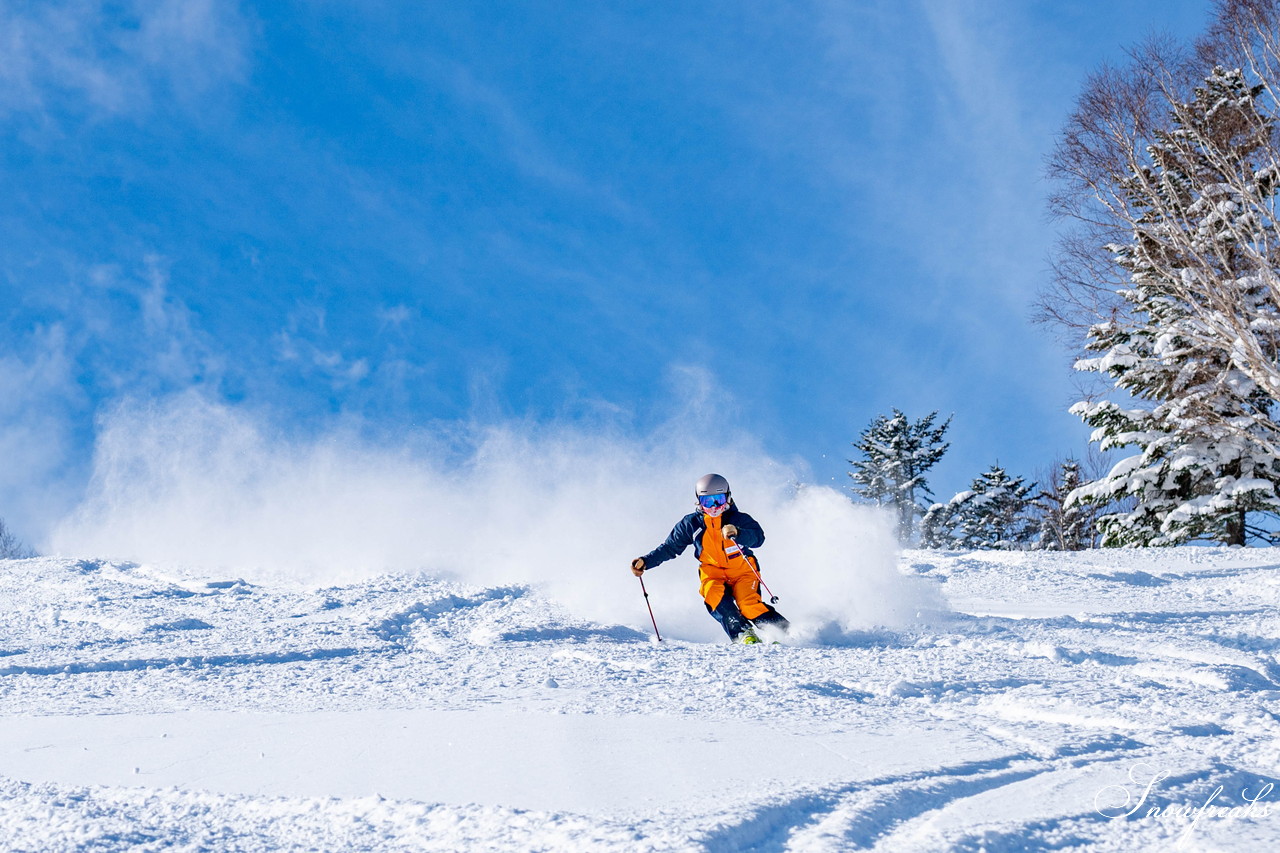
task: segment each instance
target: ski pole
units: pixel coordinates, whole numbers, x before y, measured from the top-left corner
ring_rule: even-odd
[[[645,586],[642,576],[638,576],[642,590],[654,629],[658,643],[662,641],[653,613],[651,605],[649,601],[649,595]]]
[[[779,600],[778,596],[774,595],[762,578],[761,574],[742,548],[736,541],[736,539],[730,538],[730,542],[739,550],[741,556],[752,571],[759,584],[770,596],[770,604],[776,604]]]

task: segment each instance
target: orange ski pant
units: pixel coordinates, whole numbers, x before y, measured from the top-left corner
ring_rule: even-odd
[[[707,606],[714,611],[718,607],[724,596],[727,584],[740,611],[745,618],[752,620],[770,610],[763,602],[759,593],[759,587],[753,567],[744,560],[734,560],[734,567],[728,568],[705,563],[700,564],[700,592]]]

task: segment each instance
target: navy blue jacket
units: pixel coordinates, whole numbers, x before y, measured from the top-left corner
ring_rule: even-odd
[[[695,547],[695,557],[700,557],[702,549],[702,539],[706,529],[705,518],[701,511],[694,511],[680,520],[664,543],[643,557],[646,568],[652,568],[678,556],[691,544]],[[760,524],[746,513],[739,511],[735,505],[730,507],[721,517],[722,524],[731,524],[739,528],[736,540],[748,557],[752,555],[752,549],[760,546],[766,538]]]

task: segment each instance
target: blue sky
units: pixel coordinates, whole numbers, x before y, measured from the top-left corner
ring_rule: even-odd
[[[1075,398],[1067,351],[1028,319],[1054,239],[1044,208],[1043,160],[1087,73],[1156,29],[1185,39],[1206,24],[1207,2],[793,2],[789,3],[235,2],[128,0],[124,2],[0,3],[0,458],[0,514],[35,538],[83,491],[97,418],[122,399],[160,399],[193,387],[232,404],[270,408],[283,431],[311,432],[336,416],[357,416],[385,432],[468,420],[597,423],[642,433],[676,412],[693,385],[777,457],[807,461],[816,481],[844,483],[849,444],[878,412],[954,413],[953,448],[932,479],[945,497],[995,460],[1023,474],[1084,446],[1086,430],[1065,411]]]

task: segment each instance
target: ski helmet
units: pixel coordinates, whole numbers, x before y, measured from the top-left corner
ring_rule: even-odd
[[[698,501],[699,508],[706,516],[717,517],[727,510],[731,502],[731,493],[728,481],[723,476],[716,474],[708,474],[700,479],[695,488],[695,495]]]

